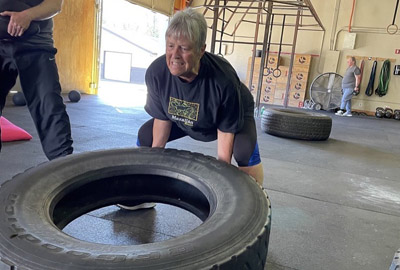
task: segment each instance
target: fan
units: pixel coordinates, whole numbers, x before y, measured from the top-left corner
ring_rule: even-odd
[[[327,72],[317,76],[312,82],[310,86],[310,95],[313,105],[313,109],[318,110],[331,110],[340,107],[341,100],[342,96],[342,81],[343,77],[336,73],[331,72]]]

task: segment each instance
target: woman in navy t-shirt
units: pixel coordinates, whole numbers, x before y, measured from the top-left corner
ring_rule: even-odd
[[[205,44],[207,28],[206,21],[202,15],[189,8],[174,15],[166,32],[166,54],[158,58],[151,64],[146,73],[146,82],[148,90],[148,95],[145,109],[153,118],[144,124],[139,130],[138,141],[138,146],[165,147],[166,143],[185,136],[189,136],[196,140],[208,142],[208,141],[218,140],[218,159],[230,163],[233,155],[240,169],[246,172],[262,186],[263,180],[263,169],[258,149],[256,127],[253,115],[254,109],[254,103],[252,95],[245,85],[241,83],[233,67],[222,57],[205,52]]]

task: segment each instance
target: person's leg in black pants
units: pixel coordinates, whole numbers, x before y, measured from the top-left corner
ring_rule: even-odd
[[[34,122],[41,141],[44,152],[49,160],[50,160],[73,153],[70,122],[61,94],[61,86],[59,82],[58,70],[55,61],[56,48],[54,52],[40,51],[18,54],[15,58],[16,63],[19,72],[21,85],[27,102],[28,107]]]
[[[143,146],[150,147],[152,146],[153,136],[153,128],[154,118],[152,118],[145,123],[141,126],[138,133],[137,146]],[[172,125],[170,135],[167,142],[168,142],[187,136],[187,134],[180,129],[175,123],[172,123]]]
[[[264,177],[263,168],[259,151],[257,140],[257,134],[255,121],[253,116],[248,115],[245,119],[243,129],[235,135],[233,150],[233,155],[235,159],[238,164],[239,169],[247,173],[251,176],[262,186]]]
[[[0,116],[2,116],[2,112],[4,108],[6,99],[7,96],[12,87],[15,85],[18,74],[17,70],[13,63],[11,59],[0,54]],[[0,152],[1,150],[1,139],[0,141]],[[1,126],[0,128],[0,138],[1,136]]]

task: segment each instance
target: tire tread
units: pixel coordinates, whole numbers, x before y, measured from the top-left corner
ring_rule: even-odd
[[[264,132],[268,134],[288,138],[316,141],[327,140],[330,136],[332,125],[332,119],[324,114],[299,112],[294,110],[290,113],[286,113],[290,110],[267,109],[262,116],[261,123],[261,127]]]

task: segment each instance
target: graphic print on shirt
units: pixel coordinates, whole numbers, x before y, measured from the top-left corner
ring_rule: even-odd
[[[171,115],[173,120],[182,122],[186,125],[191,126],[193,126],[193,123],[198,120],[198,116],[200,104],[186,101],[182,100],[172,97],[170,97],[168,109],[168,113]]]

